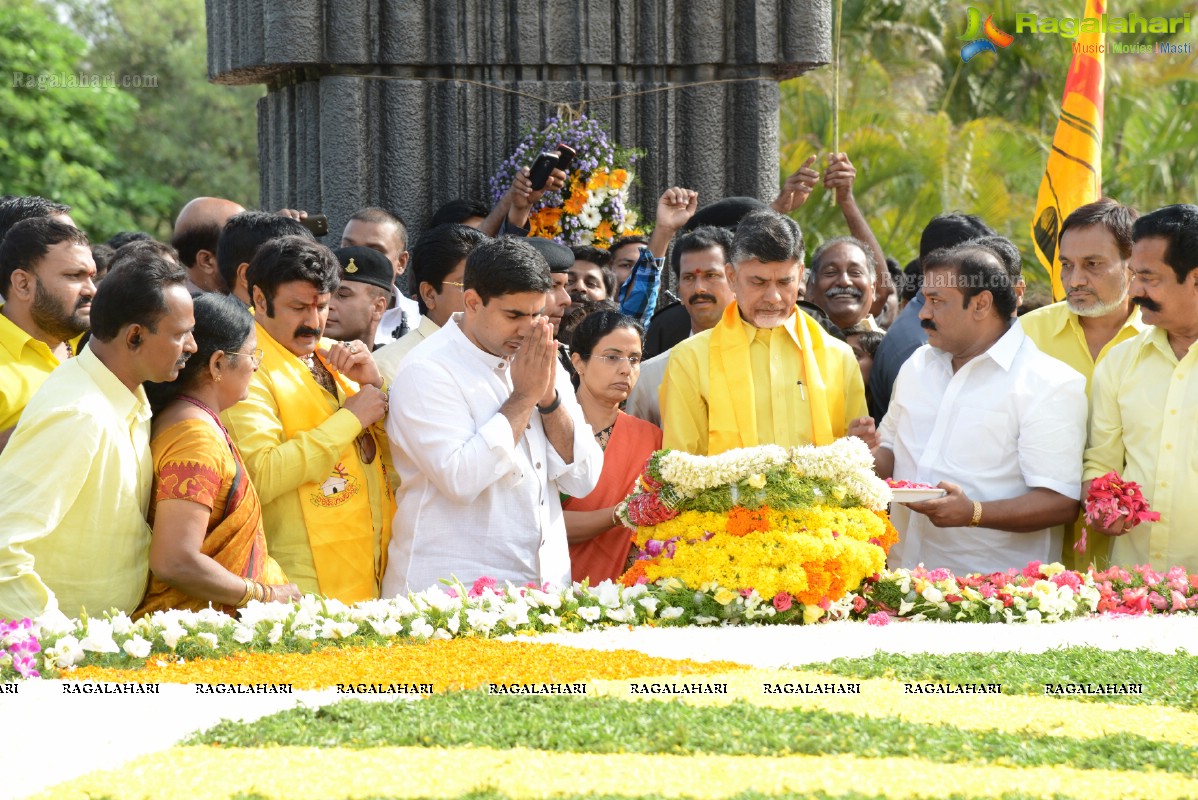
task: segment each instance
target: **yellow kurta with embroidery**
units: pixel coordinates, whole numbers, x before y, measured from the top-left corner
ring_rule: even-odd
[[[1088,397],[1095,367],[1118,345],[1134,337],[1147,327],[1142,321],[1139,306],[1135,308],[1115,337],[1100,350],[1097,359],[1093,359],[1077,314],[1069,310],[1066,300],[1032,311],[1018,319],[1025,333],[1041,351],[1065,363],[1085,377]],[[1061,561],[1067,568],[1084,571],[1092,562],[1101,568],[1109,567],[1111,543],[1110,538],[1102,535],[1088,536],[1085,551],[1076,551],[1075,544],[1081,539],[1084,514],[1065,527]]]
[[[814,393],[820,392],[827,409],[831,438],[844,437],[851,420],[867,415],[862,378],[854,355],[850,347],[806,323],[810,318],[798,310],[783,326],[770,330],[758,329],[740,319],[735,304],[730,304],[721,325],[735,325],[747,344],[749,364],[747,385],[712,387],[711,357],[712,337],[717,328],[701,333],[673,346],[660,394],[663,429],[663,447],[704,455],[715,454],[728,449],[766,444],[793,446],[816,443],[811,405]],[[822,345],[821,375],[806,377],[805,357],[799,343],[800,324]],[[737,408],[714,410],[740,428],[726,432],[719,444],[708,441],[713,402],[739,404]],[[745,412],[752,408],[752,425],[744,424]],[[830,391],[820,390],[826,384]]]
[[[1083,480],[1091,480],[1113,470],[1125,478],[1139,483],[1151,508],[1161,514],[1160,522],[1140,524],[1129,533],[1113,538],[1112,563],[1128,568],[1149,563],[1157,571],[1181,564],[1190,572],[1198,570],[1198,464],[1198,346],[1192,346],[1180,361],[1171,348],[1164,330],[1151,326],[1135,338],[1116,347],[1095,369],[1090,402],[1090,429],[1083,467]]]
[[[223,412],[222,417],[238,449],[263,506],[263,516],[269,553],[303,592],[319,593],[348,603],[377,598],[394,507],[380,455],[388,443],[374,425],[370,430],[376,441],[376,457],[371,464],[363,464],[354,442],[363,429],[357,417],[342,405],[359,387],[330,369],[338,383],[338,397],[333,397],[314,380],[304,363],[280,345],[259,324],[256,334],[266,357],[250,383],[248,398]],[[348,503],[361,504],[360,512],[348,522],[340,516],[327,523],[320,522],[323,510]],[[284,419],[306,413],[305,423],[286,425]],[[325,340],[319,345],[326,350],[333,342]]]

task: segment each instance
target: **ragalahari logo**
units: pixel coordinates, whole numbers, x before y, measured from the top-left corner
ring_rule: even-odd
[[[981,11],[974,7],[969,7],[967,14],[967,30],[959,38],[968,42],[960,48],[962,61],[966,63],[979,54],[987,51],[998,54],[995,45],[1001,48],[1007,48],[1014,40],[1014,36],[999,29],[993,22],[993,15],[987,16],[983,24]]]

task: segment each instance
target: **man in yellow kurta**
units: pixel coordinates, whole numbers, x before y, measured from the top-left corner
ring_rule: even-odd
[[[715,327],[674,346],[660,394],[665,447],[705,455],[765,444],[792,446],[809,444],[824,445],[849,434],[861,437],[872,447],[876,438],[873,421],[867,415],[862,378],[851,348],[830,336],[796,305],[803,276],[803,236],[796,222],[771,210],[760,210],[745,217],[738,227],[726,271],[737,296]]]
[[[248,399],[226,410],[223,415],[261,500],[269,552],[301,591],[322,594],[348,603],[377,598],[394,506],[381,456],[387,440],[378,425],[386,414],[386,392],[367,345],[359,341],[341,343],[321,339],[331,294],[340,283],[341,267],[331,250],[302,236],[284,236],[262,244],[246,272],[264,358],[250,385]]]
[[[86,234],[60,218],[34,217],[19,222],[11,228],[0,247],[0,295],[7,299],[0,309],[0,446],[2,450],[29,400],[54,369],[74,354],[74,343],[90,325],[90,309],[95,290],[93,279],[96,270]]]
[[[1131,301],[1128,291],[1131,275],[1132,226],[1137,216],[1135,211],[1108,198],[1075,209],[1063,222],[1059,240],[1060,275],[1067,299],[1028,313],[1019,319],[1025,333],[1041,351],[1065,363],[1086,377],[1088,393],[1095,367],[1117,345],[1134,337],[1145,329],[1139,309]],[[1081,539],[1083,519],[1066,526],[1063,543],[1062,562],[1071,569],[1084,570],[1091,562],[1102,568],[1109,565],[1111,539],[1104,536],[1088,536],[1085,551],[1075,551],[1075,543]]]
[[[1179,564],[1191,572],[1198,570],[1198,468],[1198,325],[1198,205],[1172,205],[1137,219],[1133,229],[1131,296],[1150,328],[1115,348],[1095,369],[1091,391],[1090,431],[1083,467],[1083,485],[1113,470],[1142,486],[1145,499],[1162,519],[1128,530],[1121,519],[1109,530],[1097,523],[1090,526],[1091,535],[1113,535],[1112,563],[1129,568],[1144,563],[1160,571]]]
[[[183,268],[145,249],[118,259],[95,296],[91,313],[92,339],[82,352],[56,369],[33,396],[0,459],[0,619],[35,617],[54,608],[73,618],[85,610],[94,616],[114,608],[132,614],[144,595],[149,575],[150,530],[145,520],[154,472],[149,448],[151,411],[142,383],[173,381],[189,355],[196,351],[191,297],[184,287],[186,274]]]

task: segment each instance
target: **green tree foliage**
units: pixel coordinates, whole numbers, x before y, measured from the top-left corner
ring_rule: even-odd
[[[0,63],[6,68],[0,86],[0,190],[7,194],[37,194],[71,204],[75,221],[92,232],[109,232],[130,227],[134,223],[112,174],[117,162],[110,149],[114,139],[128,134],[137,105],[133,98],[115,88],[80,86],[79,67],[87,43],[55,21],[51,9],[30,0],[18,0],[0,5]],[[90,84],[86,74],[82,83]]]
[[[92,43],[86,59],[91,70],[130,77],[132,85],[123,90],[139,103],[132,127],[126,134],[111,141],[116,175],[127,206],[134,212],[139,228],[168,237],[177,210],[192,197],[210,195],[226,197],[253,208],[258,202],[257,142],[255,101],[265,93],[263,87],[228,87],[207,82],[207,43],[204,0],[67,0],[59,5],[67,11],[71,26]]]
[[[843,0],[840,149],[848,153],[859,170],[855,193],[886,252],[904,262],[917,254],[919,233],[929,218],[947,209],[976,213],[1022,248],[1029,279],[1047,279],[1031,256],[1029,223],[1057,119],[1073,40],[1049,34],[1021,34],[1010,48],[962,63],[959,54],[967,4],[948,4],[935,0]],[[1198,99],[1198,54],[1137,56],[1109,53],[1105,60],[1107,78],[1103,144],[1104,192],[1145,211],[1170,203],[1194,201],[1198,169],[1198,127],[1190,110]],[[780,132],[782,173],[789,174],[810,154],[832,152],[832,70],[822,69],[782,85]],[[819,191],[795,215],[811,232],[811,245],[844,232],[841,216]],[[1027,3],[999,0],[980,6],[1012,34],[1015,13],[1031,11]],[[1051,0],[1035,4],[1037,14],[1080,17],[1084,0]],[[1177,16],[1177,5],[1166,0],[1144,0],[1133,9],[1142,16]],[[1159,35],[1108,36],[1108,41],[1155,41]]]

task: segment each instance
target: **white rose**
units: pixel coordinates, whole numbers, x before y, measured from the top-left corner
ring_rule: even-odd
[[[80,644],[83,649],[87,651],[103,653],[117,653],[121,651],[113,638],[113,632],[112,625],[108,620],[90,619],[88,623],[87,634]]]
[[[61,637],[46,654],[46,661],[56,668],[61,669],[73,666],[83,661],[85,653],[76,637],[69,635]]]
[[[151,648],[151,643],[139,635],[135,635],[133,638],[125,642],[123,646],[124,652],[135,658],[145,659],[150,654]]]
[[[390,638],[395,636],[402,628],[402,624],[395,620],[389,618],[377,619],[372,618],[367,621],[379,635]]]

